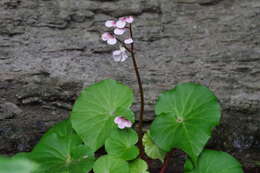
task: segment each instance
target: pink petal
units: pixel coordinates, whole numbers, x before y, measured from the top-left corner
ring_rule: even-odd
[[[128,120],[126,120],[124,124],[126,128],[127,126],[129,129],[132,125],[132,122]]]
[[[129,38],[123,41],[125,42],[123,43],[128,44],[132,44],[133,43],[133,39],[131,38]]]
[[[112,20],[109,20],[105,22],[105,26],[109,28],[111,27],[115,27],[116,26],[116,22]]]
[[[103,41],[106,41],[111,38],[111,34],[107,32],[103,33],[101,37]]]
[[[120,17],[119,20],[122,21],[126,22],[126,17]]]
[[[113,37],[113,38],[108,39],[107,42],[109,45],[115,45],[117,42],[116,38]]]
[[[126,126],[122,123],[120,124],[118,124],[118,126],[120,129],[124,129],[125,127]]]
[[[124,34],[125,30],[125,29],[116,28],[114,31],[114,34],[119,35],[120,35]]]
[[[133,16],[129,16],[125,18],[125,21],[128,23],[133,23],[134,21],[134,20]]]
[[[121,20],[118,20],[116,23],[116,27],[119,28],[124,28],[126,26],[126,22]]]
[[[120,123],[122,120],[122,118],[118,116],[118,117],[115,118],[114,121],[116,124]]]

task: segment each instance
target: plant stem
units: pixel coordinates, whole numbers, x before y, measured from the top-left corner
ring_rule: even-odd
[[[129,49],[124,42],[117,38],[116,38],[118,42],[120,42],[123,47],[130,53],[133,51]]]
[[[165,173],[166,170],[168,166],[169,160],[171,156],[172,152],[168,152],[164,160],[164,162],[162,168],[161,167],[160,173]]]
[[[138,68],[135,56],[134,45],[134,43],[132,43],[131,46],[131,55],[137,79],[139,88],[141,104],[140,107],[139,121],[138,130],[139,143],[138,144],[140,151],[140,156],[143,160],[144,156],[144,148],[142,144],[143,130],[142,132],[143,123],[144,105],[144,97],[142,83]],[[130,37],[133,39],[132,25],[130,24],[129,30],[130,32]]]

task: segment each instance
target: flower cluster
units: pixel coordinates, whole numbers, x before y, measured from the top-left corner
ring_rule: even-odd
[[[127,37],[124,38],[124,41],[121,41],[118,37],[123,35],[125,33],[130,30],[131,24],[132,23],[134,22],[134,18],[131,16],[127,16],[129,17],[120,17],[117,21],[113,20],[108,20],[105,22],[105,26],[108,28],[112,28],[113,30],[113,32],[107,32],[103,33],[101,37],[103,41],[105,41],[110,45],[114,45],[118,42],[120,42],[121,43],[120,48],[119,50],[116,50],[112,53],[114,61],[118,62],[122,62],[126,60],[128,58],[126,46],[133,43],[133,39],[131,38],[131,34]]]
[[[128,128],[130,128],[132,126],[132,122],[122,117],[118,116],[114,119],[115,124],[117,124],[120,129],[123,129],[127,127]]]

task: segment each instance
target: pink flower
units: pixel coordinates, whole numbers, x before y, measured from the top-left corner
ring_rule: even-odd
[[[113,20],[108,20],[105,22],[105,26],[109,28],[113,27],[112,28],[114,29],[113,33],[107,32],[103,33],[101,37],[103,41],[105,41],[110,45],[115,45],[118,41],[124,46],[120,46],[120,49],[118,50],[113,51],[113,53],[112,53],[114,61],[119,62],[123,62],[128,58],[127,51],[127,49],[130,53],[130,51],[126,46],[126,45],[134,43],[132,38],[128,38],[123,41],[122,41],[117,37],[124,34],[130,28],[126,25],[129,24],[130,24],[134,22],[134,20],[133,16],[127,16],[125,17],[120,17],[117,21]],[[126,124],[126,128],[128,126],[130,126]],[[123,125],[119,126],[122,127],[122,126]]]
[[[132,44],[133,43],[133,39],[131,38],[129,38],[123,41],[125,42],[123,43],[128,44]]]
[[[133,16],[129,16],[125,17],[120,17],[119,20],[127,23],[133,23],[134,21],[134,20]]]
[[[103,33],[101,37],[103,41],[107,41],[107,44],[112,45],[116,44],[117,42],[116,38],[111,34],[107,32]]]
[[[120,46],[120,49],[118,50],[113,51],[112,56],[113,54],[113,58],[115,62],[124,62],[128,57],[126,50],[124,47]]]
[[[114,119],[114,123],[117,124],[120,129],[123,129],[127,127],[128,128],[130,128],[132,126],[132,122],[122,117],[118,116]]]
[[[126,17],[125,21],[128,23],[133,23],[134,21],[134,20],[133,16],[130,16]]]
[[[108,20],[105,22],[105,26],[109,28],[114,27],[116,27],[116,22],[113,20]]]

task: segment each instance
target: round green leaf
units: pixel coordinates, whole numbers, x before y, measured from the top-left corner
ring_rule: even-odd
[[[185,173],[243,173],[242,167],[241,166],[239,162],[233,157],[227,153],[219,151],[209,150],[204,150],[198,160],[197,166],[196,168],[192,168],[192,162],[189,160],[186,161],[185,166]]]
[[[113,157],[113,156],[106,155],[101,157],[95,162],[93,169],[95,173],[129,173],[129,167],[127,162],[121,159]]]
[[[156,106],[156,112],[157,116],[152,124],[151,129],[151,135],[154,142],[161,148],[166,151],[170,151],[174,148],[179,148],[186,152],[192,159],[195,162],[200,153],[210,137],[212,128],[216,126],[219,122],[220,118],[220,107],[214,94],[207,88],[203,86],[197,84],[189,83],[186,83],[175,86],[177,87],[161,95]]]
[[[0,173],[31,173],[35,170],[37,169],[38,165],[35,163],[27,159],[23,158],[14,158],[0,157]]]
[[[105,141],[110,135],[113,130],[116,126],[114,122],[113,122],[115,117],[118,116],[129,117],[127,118],[131,121],[135,120],[133,114],[129,108],[133,101],[133,93],[131,89],[124,85],[120,84],[113,80],[104,80],[89,87],[82,91],[75,104],[74,104],[71,117],[72,125],[76,132],[80,135],[83,140],[85,144],[89,146],[95,151],[104,145]]]
[[[159,159],[163,162],[166,152],[162,150],[153,142],[151,137],[150,135],[150,131],[148,131],[148,132],[144,134],[142,141],[144,146],[145,154],[146,152],[147,156],[153,159]]]
[[[129,163],[130,169],[130,173],[150,173],[147,171],[148,167],[147,164],[144,160],[140,159],[135,159],[137,160],[132,161]]]
[[[26,159],[32,161],[31,154],[32,156],[31,152],[21,152],[19,153],[18,153],[11,158],[16,159]],[[36,169],[30,173],[46,173],[47,171],[46,167],[43,167],[43,164],[42,166],[39,162],[38,165],[37,169]],[[34,162],[35,164],[35,161]]]
[[[106,140],[105,144],[105,148],[107,152],[109,155],[121,158],[125,160],[132,160],[136,158],[138,156],[139,152],[138,148],[134,145],[137,143],[138,139],[138,137],[136,133],[133,129],[122,129],[124,130],[118,129],[113,132],[110,137]]]
[[[79,173],[81,172],[86,173],[90,171],[93,167],[94,161],[95,161],[94,157],[94,153],[92,151],[88,146],[84,145],[78,145],[80,146],[73,147],[71,150],[71,161],[69,167],[69,172],[74,173]]]
[[[31,153],[29,152],[21,152],[19,153],[18,153],[11,158],[14,159],[26,159],[32,161],[31,157]],[[37,169],[35,169],[31,172],[29,173],[46,173],[46,169],[41,165],[39,163]]]
[[[66,120],[58,124],[48,131],[41,139],[39,143],[35,146],[33,150],[28,157],[33,160],[37,162],[41,165],[41,172],[52,173],[75,173],[82,172],[86,173],[90,171],[94,163],[94,152],[87,146],[82,144],[82,140],[74,133],[71,126],[70,121]]]

